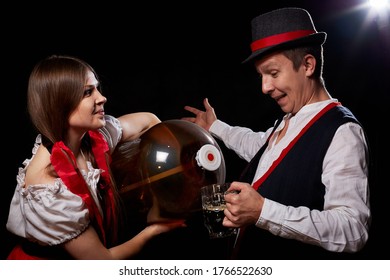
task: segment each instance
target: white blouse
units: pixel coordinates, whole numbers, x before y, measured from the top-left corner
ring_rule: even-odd
[[[23,161],[23,167],[19,168],[17,176],[17,185],[10,205],[10,209],[6,227],[12,233],[43,245],[58,245],[76,237],[82,233],[88,226],[90,222],[89,213],[87,206],[80,197],[70,191],[59,177],[51,184],[40,184],[25,186],[25,178],[27,169],[31,161],[35,155],[41,142],[41,135],[38,135],[35,142],[32,152],[32,157]],[[111,154],[122,137],[122,130],[119,120],[106,114],[106,126],[100,130],[107,141],[110,149]],[[91,163],[87,161],[88,171],[81,171],[84,177],[95,201],[101,211],[100,205],[97,198],[97,186],[102,170],[93,168]]]

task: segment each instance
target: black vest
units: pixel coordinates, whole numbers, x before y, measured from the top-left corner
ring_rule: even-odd
[[[325,187],[321,181],[323,160],[329,146],[337,129],[343,124],[347,122],[358,122],[351,112],[347,108],[340,106],[336,106],[328,111],[311,126],[300,138],[265,181],[259,187],[258,191],[262,196],[285,205],[296,207],[301,206],[305,206],[311,209],[323,210],[324,201]],[[253,225],[246,228],[242,233],[239,244],[236,249],[234,258],[243,259],[326,259],[344,258],[350,258],[352,254],[343,254],[330,252],[318,246],[306,244],[297,240],[287,239],[274,235],[267,231],[256,227]],[[243,173],[241,179],[252,184],[254,174],[253,170],[256,169],[257,163],[251,161],[252,168],[248,168],[245,170],[251,170],[253,174]],[[259,153],[256,158],[261,158]],[[264,149],[258,152],[263,153]]]

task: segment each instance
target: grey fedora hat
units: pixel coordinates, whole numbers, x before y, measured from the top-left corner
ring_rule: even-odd
[[[275,50],[292,48],[309,44],[316,44],[321,45],[325,42],[327,34],[324,32],[317,32],[313,22],[311,16],[307,10],[300,8],[291,7],[274,10],[256,17],[251,21],[252,31],[251,55],[242,62],[245,63]]]

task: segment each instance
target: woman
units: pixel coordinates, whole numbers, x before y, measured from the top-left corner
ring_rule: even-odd
[[[116,118],[104,114],[104,106],[107,100],[99,90],[98,76],[90,65],[78,58],[66,56],[50,56],[37,64],[30,75],[28,89],[28,108],[31,119],[39,133],[30,159],[25,160],[23,168],[19,169],[16,189],[11,203],[7,226],[9,231],[21,237],[22,241],[9,254],[7,259],[127,259],[135,256],[146,242],[158,234],[183,226],[183,220],[164,224],[154,224],[147,227],[131,239],[121,244],[117,244],[115,235],[118,231],[118,196],[109,171],[110,154],[119,142],[134,140],[151,127],[161,121],[154,114],[145,112],[129,114]]]

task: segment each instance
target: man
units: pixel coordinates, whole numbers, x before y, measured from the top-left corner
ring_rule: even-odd
[[[367,242],[371,218],[368,178],[368,146],[363,128],[354,115],[327,91],[322,77],[323,59],[323,46],[327,33],[316,31],[309,12],[300,8],[282,8],[260,15],[252,20],[252,53],[244,62],[253,62],[262,80],[262,91],[275,100],[285,114],[273,126],[264,132],[255,132],[247,128],[230,126],[218,119],[208,100],[204,100],[205,112],[190,106],[184,108],[196,116],[183,119],[196,123],[210,132],[249,163],[239,180],[231,183],[230,191],[225,196],[227,203],[223,225],[230,227],[240,227],[240,233],[238,237],[233,258],[278,259],[350,258],[352,253],[360,251]]]

